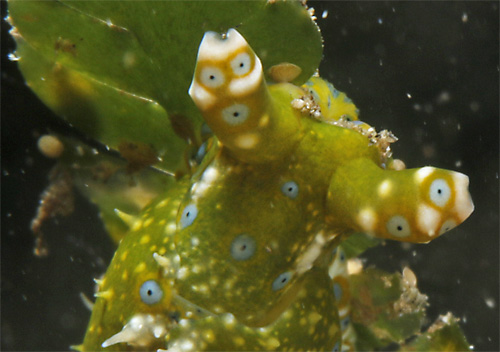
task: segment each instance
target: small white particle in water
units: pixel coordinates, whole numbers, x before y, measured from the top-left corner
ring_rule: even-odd
[[[457,125],[457,130],[461,130],[461,125],[459,122]]]
[[[490,308],[492,308],[492,309],[496,307],[496,300],[495,302],[494,298],[486,298],[485,301],[486,305]]]
[[[328,10],[324,10],[322,14],[322,18],[324,19],[328,17]]]
[[[461,167],[462,165],[462,161],[461,160],[457,160],[455,163],[455,167]]]
[[[383,19],[382,18],[378,18],[378,24],[383,24]]]
[[[11,61],[15,62],[20,60],[20,57],[17,56],[13,53],[9,53],[8,55],[8,59]]]
[[[480,106],[478,102],[474,101],[473,100],[470,104],[470,108],[472,112],[476,112],[478,111]]]
[[[413,98],[412,97],[410,93],[408,93],[406,94],[409,99]]]
[[[464,12],[465,13],[463,13],[461,18],[463,23],[466,23],[468,20],[468,14]]]
[[[106,22],[106,23],[109,27],[113,26],[113,22],[112,24],[111,19],[107,19]]]
[[[422,106],[419,104],[417,103],[413,105],[413,107],[415,111],[420,111],[422,110]]]
[[[379,65],[382,66],[383,66],[383,61],[381,58],[379,61]]]
[[[442,91],[438,96],[436,100],[438,104],[443,104],[448,103],[451,99],[451,94],[447,91]]]

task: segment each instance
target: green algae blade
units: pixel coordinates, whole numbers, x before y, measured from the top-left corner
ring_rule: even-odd
[[[161,193],[176,185],[174,176],[166,176],[163,172],[150,168],[143,168],[132,172],[129,167],[130,163],[108,153],[100,152],[73,138],[57,136],[64,146],[64,151],[56,167],[62,168],[71,175],[71,181],[75,188],[97,206],[100,212],[100,216],[110,236],[116,244],[124,237],[142,210],[146,206]]]
[[[356,233],[351,235],[345,240],[341,244],[342,249],[343,249],[345,254],[348,259],[353,258],[358,256],[364,252],[368,249],[376,246],[383,242],[382,240],[366,234],[362,233]]]
[[[459,319],[454,317],[451,313],[439,317],[434,324],[429,327],[427,331],[407,344],[402,346],[400,350],[405,352],[414,351],[445,351],[449,352],[454,351],[468,351],[472,350],[470,345],[467,341],[463,332],[458,323]]]
[[[358,274],[350,276],[351,289],[352,319],[357,335],[357,350],[373,350],[382,348],[392,343],[402,343],[408,338],[420,332],[422,322],[425,315],[426,296],[420,294],[415,286],[405,284],[403,276],[397,273],[391,274],[375,268],[368,268]]]
[[[261,57],[265,70],[278,63],[291,62],[303,70],[294,83],[302,83],[314,73],[321,59],[322,45],[320,33],[306,9],[299,2],[230,1],[188,2],[182,1],[9,1],[9,21],[14,27],[13,34],[18,46],[16,52],[21,70],[28,84],[45,103],[71,124],[93,138],[116,150],[122,142],[140,142],[150,144],[161,160],[156,167],[174,172],[186,168],[184,151],[189,144],[198,146],[202,119],[187,93],[194,69],[198,46],[204,33],[209,30],[224,32],[233,27],[238,28]]]

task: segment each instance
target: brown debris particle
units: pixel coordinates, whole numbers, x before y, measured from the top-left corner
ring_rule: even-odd
[[[149,166],[153,165],[159,161],[157,154],[152,147],[146,144],[138,142],[123,142],[119,144],[118,149],[122,156],[126,159],[128,163],[127,168],[127,172],[131,173],[136,172],[140,170]]]
[[[65,39],[59,36],[54,45],[54,49],[59,52],[63,52],[71,54],[75,57],[77,52],[76,49],[76,44],[69,40],[70,39]]]
[[[417,281],[416,276],[410,268],[406,267],[403,270],[401,283],[402,293],[398,301],[394,302],[394,311],[398,314],[409,314],[425,310],[428,305],[428,297],[424,294],[420,293],[417,287]]]
[[[319,105],[313,98],[312,94],[305,94],[299,98],[292,100],[291,104],[294,109],[299,110],[302,114],[307,114],[311,117],[320,120],[321,118],[321,110]]]
[[[436,320],[428,329],[428,333],[432,334],[433,333],[441,329],[446,326],[451,324],[455,322],[459,322],[461,320],[458,318],[454,317],[452,313],[450,312],[449,312],[445,315],[440,315]]]
[[[64,168],[57,164],[51,171],[49,175],[49,179],[50,183],[41,195],[38,209],[36,214],[31,223],[31,228],[36,238],[34,252],[36,256],[42,257],[48,255],[48,249],[44,240],[41,228],[44,222],[49,219],[59,215],[66,216],[72,213],[74,209],[73,181],[69,172]]]
[[[392,151],[390,147],[391,144],[396,142],[398,139],[391,131],[385,130],[378,132],[371,126],[367,128],[367,124],[362,124],[360,125],[358,121],[351,121],[346,118],[347,117],[341,116],[338,121],[328,122],[334,125],[350,129],[356,131],[364,136],[369,139],[369,145],[374,145],[379,148],[380,153],[381,163],[386,165],[392,156]]]

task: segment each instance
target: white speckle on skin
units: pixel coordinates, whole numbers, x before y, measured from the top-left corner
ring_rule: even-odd
[[[428,176],[434,172],[434,168],[432,167],[427,166],[427,167],[420,168],[415,174],[415,180],[417,183],[418,184],[422,183]]]
[[[435,209],[424,204],[421,204],[418,206],[416,219],[417,225],[420,231],[430,236],[434,236],[438,228],[438,225],[441,220],[441,214]]]
[[[259,140],[259,136],[256,134],[252,133],[248,133],[235,137],[235,142],[236,146],[242,149],[251,149],[255,147],[258,144]]]
[[[207,60],[212,61],[224,61],[228,59],[230,55],[239,50],[248,47],[248,44],[241,34],[237,30],[230,28],[227,33],[224,40],[219,33],[211,31],[206,32],[200,44],[198,54],[198,61],[203,61]]]
[[[216,96],[211,93],[206,89],[199,84],[194,80],[193,81],[188,91],[188,93],[196,104],[199,109],[203,111],[210,109],[213,106],[217,99]]]
[[[187,278],[188,276],[188,269],[185,267],[181,267],[177,272],[177,277],[179,280],[183,280]]]
[[[231,326],[235,324],[236,322],[234,315],[230,313],[229,313],[224,316],[224,322],[226,325],[227,326]]]
[[[270,118],[268,114],[264,114],[260,119],[258,125],[260,128],[264,128],[265,127],[269,124],[270,120]]]
[[[191,243],[192,247],[196,247],[198,246],[200,242],[198,238],[196,237],[192,237],[191,239]]]
[[[176,230],[177,227],[176,226],[175,222],[171,222],[166,225],[166,233],[169,234],[173,234]]]
[[[378,194],[380,197],[384,197],[388,196],[392,188],[392,182],[388,179],[386,180],[385,180],[381,183],[380,184],[378,188]]]
[[[192,188],[193,195],[192,196],[193,200],[195,201],[204,195],[206,192],[213,184],[217,179],[219,175],[218,170],[214,167],[211,166],[206,169],[203,174],[199,182],[195,183]]]
[[[471,198],[470,194],[468,190],[469,181],[469,177],[461,173],[455,172],[454,171],[453,176],[455,196],[455,205],[454,207],[457,214],[460,222],[465,220],[472,213],[474,209],[474,205]]]
[[[377,221],[377,216],[375,212],[370,208],[365,208],[358,213],[357,219],[358,223],[364,231],[371,232],[373,232],[374,229]]]
[[[326,241],[323,235],[323,231],[320,231],[315,237],[314,241],[312,242],[306,250],[297,260],[296,271],[299,275],[309,270],[313,265],[313,264],[320,254],[323,248],[326,243]]]

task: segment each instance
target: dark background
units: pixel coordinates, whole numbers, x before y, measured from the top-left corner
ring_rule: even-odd
[[[315,9],[325,42],[325,51],[320,73],[352,98],[361,111],[361,119],[380,129],[391,129],[401,140],[394,145],[395,156],[404,160],[409,168],[428,165],[460,171],[470,176],[470,188],[476,207],[475,212],[463,225],[427,245],[405,246],[392,242],[368,252],[365,256],[367,264],[374,263],[388,270],[400,270],[408,264],[418,276],[420,290],[429,295],[431,304],[428,310],[430,321],[450,310],[460,318],[470,343],[479,351],[499,351],[499,30],[499,2],[309,2]],[[6,58],[15,45],[8,35],[8,26],[2,21],[1,134],[2,178],[1,237],[1,350],[67,350],[69,345],[81,342],[90,313],[81,303],[80,292],[92,297],[93,279],[103,273],[113,253],[113,247],[103,230],[95,208],[82,198],[77,198],[77,209],[73,215],[46,224],[44,229],[51,251],[50,257],[39,259],[32,256],[33,238],[28,227],[37,207],[39,195],[47,184],[47,174],[53,164],[36,151],[36,137],[50,130],[71,132],[25,86],[14,62]],[[2,18],[7,13],[2,1]]]

